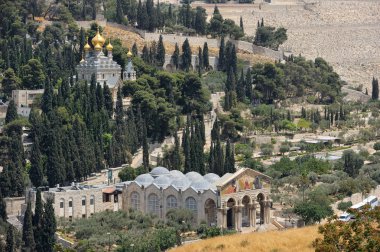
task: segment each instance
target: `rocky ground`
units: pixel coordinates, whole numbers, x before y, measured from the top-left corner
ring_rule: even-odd
[[[271,4],[249,4],[245,5],[231,4],[219,5],[219,9],[224,18],[229,18],[239,23],[240,16],[243,16],[245,31],[248,35],[253,35],[257,25],[257,21],[264,17],[264,24],[275,26],[282,26],[288,29],[288,39],[283,46],[284,50],[289,51],[296,55],[301,54],[310,59],[317,57],[322,57],[332,64],[334,68],[351,87],[363,85],[363,92],[366,86],[371,91],[372,76],[380,77],[380,1],[372,0],[307,0],[303,1],[291,0],[284,1],[278,0]],[[193,4],[205,7],[210,17],[215,6],[199,3]]]

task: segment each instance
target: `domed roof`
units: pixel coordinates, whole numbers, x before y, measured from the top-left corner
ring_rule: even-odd
[[[153,183],[160,187],[166,188],[167,187],[171,185],[172,181],[172,179],[167,176],[158,176],[158,177],[154,179]]]
[[[141,185],[145,186],[145,187],[151,184],[154,180],[154,178],[149,174],[142,174],[138,176],[135,180],[137,182]]]
[[[95,50],[99,51],[103,48],[102,47],[98,42],[94,47]]]
[[[127,54],[127,57],[130,58],[133,56],[133,55],[130,50],[129,50]]]
[[[99,26],[98,26],[96,35],[94,36],[92,40],[91,39],[92,44],[96,46],[98,44],[99,44],[101,48],[104,45],[105,41],[104,37],[100,34],[99,30]]]
[[[203,178],[209,182],[212,183],[213,183],[221,178],[216,174],[214,173],[209,173],[203,176]]]
[[[168,175],[169,174],[169,170],[167,168],[163,167],[155,167],[150,173],[151,175],[155,177],[156,176],[164,175]]]
[[[180,177],[174,178],[171,184],[175,187],[182,190],[186,190],[191,184],[191,182],[185,175],[184,177]]]
[[[84,50],[87,51],[91,49],[91,47],[88,43],[88,39],[86,36],[86,45],[84,46]]]
[[[186,175],[187,178],[193,182],[193,181],[197,181],[198,180],[203,179],[202,175],[198,174],[200,173],[195,172],[191,171],[193,172],[188,172]]]
[[[170,176],[173,178],[177,178],[186,177],[181,171],[177,170],[171,170],[170,172]]]
[[[202,179],[195,181],[194,180],[191,184],[191,188],[192,187],[197,190],[207,190],[211,188],[211,184],[206,180],[203,177]]]
[[[113,49],[113,47],[110,41],[110,40],[109,38],[109,42],[107,46],[106,45],[106,49],[109,51],[112,51]]]

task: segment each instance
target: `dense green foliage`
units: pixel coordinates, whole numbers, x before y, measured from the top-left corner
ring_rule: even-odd
[[[259,21],[256,31],[255,38],[253,43],[256,45],[270,48],[274,50],[278,50],[279,46],[284,43],[287,39],[286,29],[282,27],[276,29],[275,27],[267,26],[264,25],[264,21],[262,19],[261,24]]]

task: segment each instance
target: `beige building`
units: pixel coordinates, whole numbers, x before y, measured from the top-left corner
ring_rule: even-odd
[[[109,211],[116,211],[120,210],[121,203],[119,201],[121,191],[118,191],[114,185],[106,186],[108,185],[90,186],[80,186],[73,184],[72,186],[64,187],[49,188],[48,190],[42,192],[42,198],[44,202],[48,198],[53,198],[55,214],[57,218],[65,218],[71,220],[74,218],[86,218],[98,212]],[[36,191],[30,191],[30,198],[32,201],[32,209],[34,209]]]
[[[242,168],[233,174],[229,173],[220,178],[217,174],[210,173],[203,176],[195,172],[190,172],[186,174],[176,170],[169,171],[163,167],[156,167],[149,173],[140,175],[133,181],[125,182],[123,187],[122,196],[122,208],[126,210],[131,208],[146,213],[152,213],[165,220],[167,211],[173,208],[186,208],[193,211],[196,222],[206,221],[208,225],[226,228],[232,228],[240,231],[242,227],[254,227],[258,224],[270,224],[270,214],[271,200],[269,199],[270,187],[270,177],[251,169]]]
[[[51,188],[43,193],[43,199],[49,197],[53,198],[56,218],[86,218],[97,212],[125,210],[133,209],[145,213],[153,214],[165,220],[167,212],[174,208],[185,208],[191,210],[194,214],[195,223],[199,223],[204,220],[208,225],[240,230],[244,227],[255,227],[259,224],[269,224],[271,220],[271,202],[269,198],[270,188],[270,177],[251,169],[243,168],[232,174],[228,173],[221,177],[212,173],[207,174],[203,176],[196,172],[183,173],[177,170],[170,171],[163,167],[156,167],[149,173],[140,175],[133,181],[119,183],[115,185],[83,186],[76,186]],[[35,192],[32,190],[31,197],[33,204],[35,199]]]
[[[40,89],[36,90],[13,90],[12,93],[12,101],[13,99],[17,107],[23,107],[30,108],[32,105],[37,96],[42,96],[43,92],[44,94],[44,89]]]

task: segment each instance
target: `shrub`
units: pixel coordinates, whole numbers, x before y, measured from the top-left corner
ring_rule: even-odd
[[[352,206],[352,202],[350,201],[346,202],[339,202],[337,208],[342,211],[346,211],[348,208]]]

